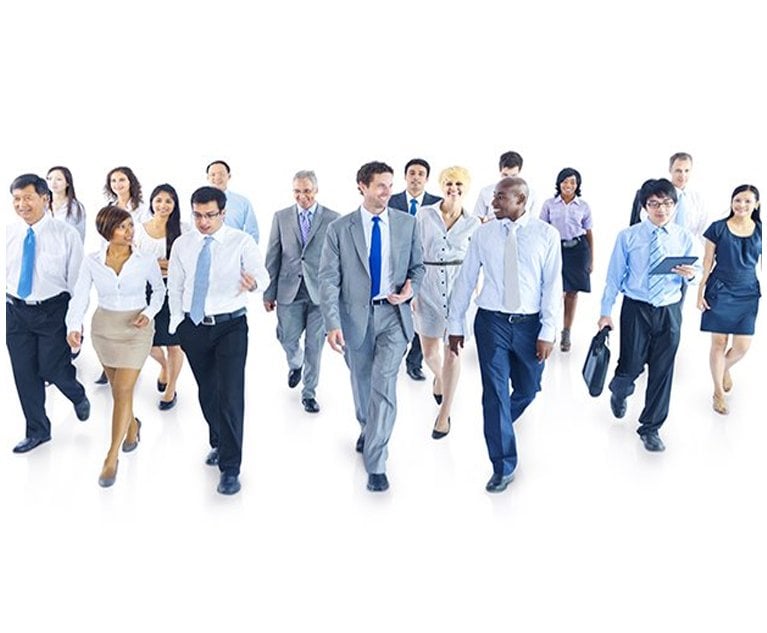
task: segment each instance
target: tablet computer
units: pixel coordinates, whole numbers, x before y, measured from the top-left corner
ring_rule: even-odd
[[[674,274],[672,268],[683,265],[691,265],[699,258],[695,256],[669,256],[660,261],[656,267],[650,270],[649,274]]]

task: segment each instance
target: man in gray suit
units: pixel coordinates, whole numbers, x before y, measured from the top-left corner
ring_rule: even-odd
[[[317,180],[314,171],[298,171],[293,178],[293,194],[296,204],[275,213],[266,254],[266,267],[272,281],[263,294],[264,306],[268,313],[276,309],[278,323],[277,337],[286,354],[289,368],[288,386],[293,389],[301,380],[303,371],[302,404],[307,412],[316,414],[320,410],[316,395],[325,330],[319,305],[320,297],[318,281],[319,263],[327,226],[340,215],[318,204],[315,199],[318,191]],[[304,332],[304,350],[300,338]]]
[[[388,443],[396,416],[396,384],[398,369],[408,342],[413,336],[413,322],[409,302],[417,292],[424,273],[421,248],[414,217],[388,208],[393,180],[393,169],[381,161],[362,165],[357,174],[357,184],[364,201],[359,209],[334,221],[328,229],[322,253],[319,278],[322,310],[329,344],[336,352],[343,352],[350,371],[356,416],[362,428],[357,444],[357,451],[362,452],[368,478],[367,489],[373,491],[383,491],[389,487],[385,469]]]

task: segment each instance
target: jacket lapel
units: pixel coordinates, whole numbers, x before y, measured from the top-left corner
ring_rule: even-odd
[[[305,247],[304,248],[308,247],[315,234],[316,234],[323,219],[323,215],[322,213],[323,207],[320,205],[318,205],[314,215],[312,223]],[[300,238],[300,229],[299,231],[299,240]]]
[[[361,222],[359,208],[354,214],[350,221],[349,230],[351,237],[353,243],[360,259],[363,264],[368,276],[370,276],[369,263],[369,254],[365,239],[364,230]]]

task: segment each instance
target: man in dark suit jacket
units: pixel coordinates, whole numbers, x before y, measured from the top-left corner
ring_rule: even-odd
[[[415,215],[421,207],[435,204],[440,201],[442,197],[434,196],[424,190],[430,174],[430,165],[426,160],[419,158],[413,158],[406,164],[405,169],[406,190],[392,196],[389,202],[389,207]],[[421,381],[425,379],[422,369],[423,356],[418,335],[416,334],[412,340],[411,347],[406,359],[407,374],[414,380]]]
[[[268,313],[276,309],[278,322],[277,336],[286,354],[289,367],[288,386],[293,389],[301,380],[303,371],[302,404],[308,413],[317,413],[320,409],[316,397],[322,349],[325,333],[320,306],[318,274],[320,257],[327,227],[339,214],[318,204],[315,199],[318,191],[316,174],[312,171],[299,171],[293,178],[293,195],[297,203],[275,213],[266,254],[266,265],[271,281],[263,296],[264,306]],[[301,333],[305,332],[303,350],[300,341]]]

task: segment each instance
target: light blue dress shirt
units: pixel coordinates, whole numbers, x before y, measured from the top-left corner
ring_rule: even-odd
[[[225,224],[232,227],[244,231],[252,236],[258,244],[260,235],[256,217],[251,204],[248,198],[226,189],[225,194],[227,199],[226,206]]]

